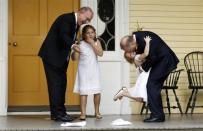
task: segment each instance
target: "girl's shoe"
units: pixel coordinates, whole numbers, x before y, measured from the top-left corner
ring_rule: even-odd
[[[84,120],[82,121],[86,120],[86,115],[81,115],[80,118],[80,120]]]
[[[113,100],[116,101],[119,99],[120,101],[122,99],[124,90],[128,89],[126,88],[122,88],[122,90],[121,88],[115,96],[114,96]]]
[[[101,114],[95,114],[95,118],[98,119],[102,119],[102,118]]]

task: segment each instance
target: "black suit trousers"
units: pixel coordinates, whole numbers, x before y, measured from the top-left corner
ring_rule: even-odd
[[[65,97],[67,82],[67,73],[66,75],[67,69],[67,64],[66,62],[62,68],[60,68],[55,66],[48,63],[44,60],[42,60],[43,62],[45,72],[48,86],[48,90],[49,96],[50,107],[51,115],[57,116],[58,115],[64,115],[66,113],[65,102]]]
[[[165,115],[163,111],[162,99],[161,95],[161,91],[163,87],[164,82],[169,74],[166,74],[162,76],[157,76],[157,72],[160,72],[161,71],[159,67],[159,65],[152,67],[150,72],[147,84],[148,103],[149,108],[151,112],[151,117],[161,118],[165,118]]]

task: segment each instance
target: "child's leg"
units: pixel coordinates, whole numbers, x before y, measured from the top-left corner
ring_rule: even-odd
[[[133,98],[130,94],[127,88],[125,89],[123,89],[123,91],[122,96],[127,97],[133,99]]]
[[[99,107],[100,106],[101,94],[100,93],[98,94],[94,94],[94,100],[95,112],[96,116],[98,114],[100,114]]]
[[[124,97],[127,97],[135,100],[139,102],[143,102],[143,98],[139,97],[137,97],[131,96],[130,92],[128,91],[133,91],[129,89],[131,88],[122,88],[114,97],[115,102],[117,99],[121,99],[120,100]]]
[[[133,99],[139,102],[143,102],[143,98],[139,97],[135,97],[131,96],[131,95],[128,90],[127,87],[125,90],[124,88],[122,95],[129,98]]]
[[[87,95],[81,95],[80,98],[80,104],[81,112],[81,116],[85,116],[86,115],[86,111],[87,99]]]

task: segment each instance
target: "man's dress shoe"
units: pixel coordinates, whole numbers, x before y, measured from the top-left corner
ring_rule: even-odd
[[[74,117],[71,116],[66,114],[67,115],[63,115],[51,116],[51,120],[53,120],[63,122],[70,122],[74,120]]]
[[[151,117],[150,118],[146,118],[143,122],[149,123],[154,122],[164,122],[165,120],[165,118],[161,118]]]

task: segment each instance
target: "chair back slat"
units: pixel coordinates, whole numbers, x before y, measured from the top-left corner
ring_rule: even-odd
[[[192,52],[186,55],[184,59],[184,62],[187,72],[189,84],[189,87],[199,88],[203,88],[203,52],[199,51],[194,51],[196,52]]]
[[[167,78],[164,83],[164,87],[169,87],[173,88],[177,87],[177,85],[181,71],[183,71],[183,69],[179,69],[181,70],[175,70],[171,72]]]

